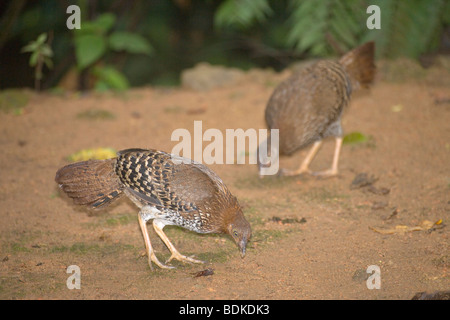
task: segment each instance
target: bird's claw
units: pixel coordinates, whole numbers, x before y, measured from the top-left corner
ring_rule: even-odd
[[[333,177],[338,175],[338,171],[336,170],[331,169],[323,171],[315,172],[310,173],[314,176],[324,178],[328,178]]]
[[[303,174],[313,174],[313,172],[307,168],[302,168],[298,170],[296,170],[280,169],[278,172],[278,176],[295,176]]]
[[[165,262],[168,263],[173,259],[175,259],[182,262],[196,263],[200,263],[202,264],[206,262],[189,257],[182,255],[179,253],[172,253],[171,257]]]
[[[160,262],[154,253],[153,252],[150,256],[149,261],[149,265],[152,271],[154,271],[152,264],[152,262],[156,264],[159,267],[163,269],[172,269],[176,268],[173,266],[169,266]]]

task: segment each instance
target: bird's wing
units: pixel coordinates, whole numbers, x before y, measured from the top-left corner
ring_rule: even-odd
[[[167,177],[171,174],[173,169],[171,165],[167,165],[167,158],[169,157],[166,153],[155,150],[135,149],[128,149],[118,152],[116,172],[119,177],[121,182],[125,185],[126,189],[142,202],[146,204],[158,207],[165,207],[166,197],[163,191],[166,184]]]
[[[312,85],[311,106],[312,104],[311,112],[317,120],[315,124],[319,126],[324,126],[321,130],[325,130],[328,126],[336,121],[340,116],[344,107],[347,105],[351,92],[351,88],[350,81],[342,67],[338,64],[331,61],[322,61],[318,66],[316,71],[321,81],[315,81]]]
[[[278,122],[287,123],[292,123],[298,126],[301,120],[310,121],[316,117],[333,118],[339,113],[344,97],[349,96],[348,88],[349,82],[343,69],[337,63],[330,61],[321,61],[297,72],[278,86],[274,91],[266,107],[266,119],[270,128],[274,127]]]
[[[280,150],[288,154],[322,137],[329,125],[338,120],[350,93],[349,82],[342,67],[337,63],[329,61],[320,61],[294,74],[275,89],[268,103],[266,110],[266,118],[269,128],[280,129]]]
[[[220,178],[205,166],[192,160],[163,152],[154,150],[131,149],[119,152],[118,164],[118,168],[117,172],[122,182],[133,195],[145,203],[161,208],[185,212],[198,210],[196,204],[208,198],[213,197],[214,193],[220,191],[223,184]]]
[[[73,199],[76,204],[88,205],[92,208],[96,209],[107,206],[122,195],[122,187],[120,182],[114,172],[116,159],[110,159],[106,160],[91,160],[70,164],[58,170],[56,174],[55,180],[66,194]]]
[[[174,192],[174,193],[180,200],[189,202],[195,205],[195,204],[206,200],[213,197],[220,189],[221,185],[216,178],[217,176],[203,165],[197,163],[185,164],[183,163],[175,165],[175,170],[170,183],[170,187]]]
[[[145,192],[136,190],[136,189],[131,186],[128,186],[127,189],[130,192],[137,198],[139,199],[143,202],[149,205],[156,206],[154,207],[159,207],[163,205],[159,199],[150,193]]]

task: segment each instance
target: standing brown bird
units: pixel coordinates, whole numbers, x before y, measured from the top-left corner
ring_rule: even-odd
[[[152,262],[162,268],[173,268],[160,262],[157,258],[152,248],[146,224],[149,220],[153,219],[153,226],[156,232],[164,242],[172,254],[166,263],[174,259],[187,262],[200,263],[203,262],[180,254],[164,233],[163,228],[167,225],[176,225],[200,233],[222,233],[229,234],[239,247],[242,258],[245,254],[247,243],[251,236],[251,228],[244,216],[237,200],[230,192],[221,179],[211,170],[205,166],[189,159],[155,150],[133,149],[119,151],[116,158],[105,160],[91,160],[68,165],[58,170],[55,179],[61,188],[76,204],[87,205],[92,208],[104,207],[111,203],[125,194],[140,208],[138,218],[146,246],[150,267],[153,271]]]
[[[265,116],[269,129],[279,129],[279,154],[290,155],[296,151],[314,144],[299,168],[295,171],[281,170],[280,175],[296,175],[307,173],[324,176],[333,176],[338,174],[338,162],[342,141],[342,135],[341,118],[344,108],[348,105],[352,92],[361,86],[368,86],[373,80],[375,71],[374,58],[374,42],[368,42],[344,55],[339,61],[322,60],[296,73],[279,85],[274,91],[266,107]],[[329,170],[314,173],[309,169],[309,165],[319,149],[323,139],[330,136],[336,138],[336,145],[332,165]],[[259,163],[260,175],[264,164]]]

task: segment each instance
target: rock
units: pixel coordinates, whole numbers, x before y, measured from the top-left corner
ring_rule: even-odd
[[[369,276],[365,269],[356,269],[352,277],[352,280],[356,282],[362,282],[367,280]]]
[[[245,74],[244,71],[233,68],[227,68],[223,66],[214,66],[207,63],[199,63],[193,68],[184,70],[181,75],[181,82],[183,87],[199,91],[207,91],[215,88],[229,86],[237,84],[242,79]]]
[[[370,176],[366,173],[360,173],[356,175],[350,186],[350,189],[356,189],[369,186],[371,185],[379,179],[377,177],[376,179],[373,175],[371,176]]]
[[[450,300],[450,291],[437,291],[435,292],[430,293],[424,292],[420,292],[416,293],[412,299],[413,300]]]

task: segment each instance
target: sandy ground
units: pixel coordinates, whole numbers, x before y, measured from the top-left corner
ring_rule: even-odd
[[[137,208],[126,198],[104,211],[92,212],[76,206],[59,190],[54,180],[56,169],[68,163],[67,156],[85,148],[111,147],[117,150],[134,147],[160,149],[170,152],[176,143],[170,139],[173,130],[181,127],[193,131],[194,120],[201,120],[205,129],[265,128],[263,114],[266,102],[275,86],[286,74],[263,73],[251,74],[235,84],[202,92],[186,89],[141,88],[120,94],[52,94],[32,94],[21,115],[0,112],[0,284],[0,299],[344,299],[411,299],[415,293],[450,289],[449,267],[450,157],[450,111],[449,72],[442,72],[420,80],[394,81],[377,80],[371,90],[356,94],[343,119],[345,133],[358,132],[370,137],[369,142],[343,145],[340,162],[340,176],[330,179],[319,179],[308,176],[258,179],[256,165],[211,165],[239,200],[253,229],[253,239],[243,260],[231,239],[220,235],[199,235],[174,226],[165,229],[180,252],[208,261],[205,265],[192,265],[173,262],[174,270],[150,270],[144,255],[144,244],[137,220]],[[330,166],[334,144],[332,140],[326,142],[311,167],[315,170],[326,169]],[[387,234],[376,232],[372,228],[387,230],[401,226],[414,227],[426,221],[434,223],[442,219],[442,223],[425,230]],[[78,265],[81,271],[81,289],[69,290],[66,284],[69,275],[65,270],[71,265]],[[379,266],[381,288],[369,290],[367,286],[367,268],[371,265]],[[152,230],[151,237],[158,256],[164,261],[171,254]],[[352,188],[352,182],[360,172],[378,179],[369,186]],[[86,119],[78,115],[89,110],[109,111],[113,119]],[[281,167],[292,168],[298,166],[307,150],[281,160]],[[195,278],[195,273],[211,267],[214,274]]]

